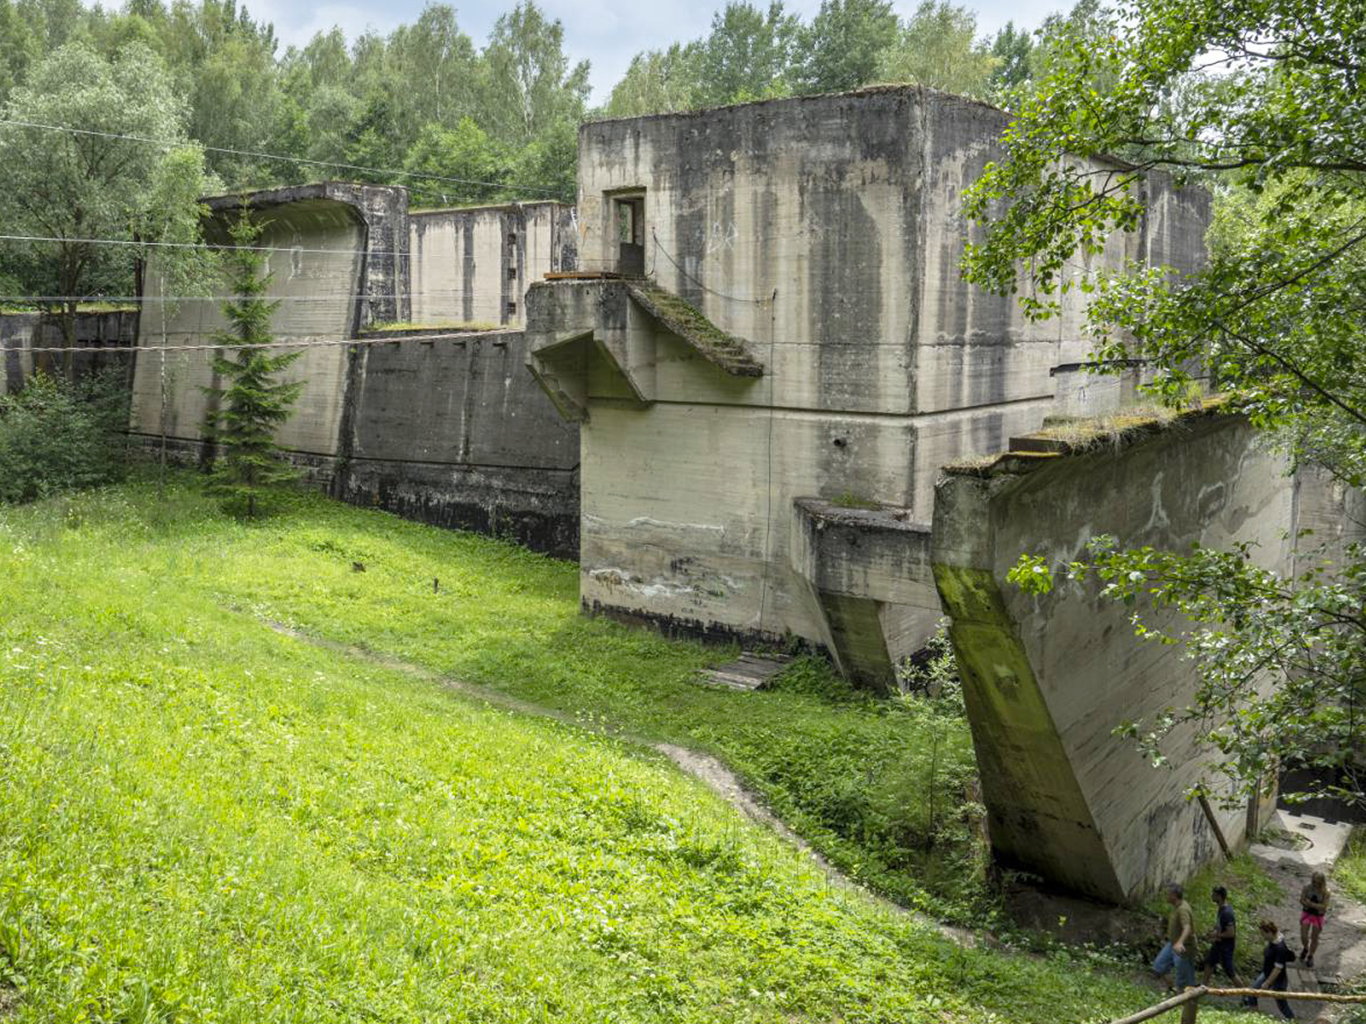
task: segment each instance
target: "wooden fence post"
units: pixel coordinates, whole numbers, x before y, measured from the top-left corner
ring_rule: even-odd
[[[1198,993],[1193,999],[1183,1005],[1182,1010],[1182,1016],[1181,1020],[1182,1024],[1196,1024],[1200,998]]]

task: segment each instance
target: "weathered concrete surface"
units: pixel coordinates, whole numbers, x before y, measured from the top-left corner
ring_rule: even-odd
[[[281,377],[305,383],[296,414],[277,431],[277,442],[289,450],[335,456],[348,358],[345,346],[315,344],[353,337],[362,326],[393,312],[393,296],[407,290],[399,285],[399,263],[388,260],[389,272],[376,276],[371,266],[384,263],[385,231],[371,239],[367,219],[372,208],[387,216],[395,205],[407,205],[403,190],[314,184],[247,195],[251,216],[264,226],[258,245],[266,249],[266,269],[272,276],[268,295],[280,302],[270,324],[276,341],[301,341],[301,356]],[[159,436],[163,426],[169,436],[188,440],[201,437],[212,402],[201,388],[220,386],[209,351],[172,352],[165,356],[165,389],[160,348],[210,343],[227,327],[217,297],[171,303],[152,301],[140,326],[139,353],[134,380],[132,431],[148,436]],[[227,230],[242,208],[242,196],[210,198],[205,233],[209,241],[231,245]],[[154,300],[168,291],[153,260],[147,271],[146,294]],[[213,296],[227,295],[228,285],[221,280],[210,290]],[[383,203],[375,193],[391,194]]]
[[[333,494],[354,503],[380,507],[421,521],[508,537],[534,549],[573,558],[578,550],[578,446],[576,429],[558,416],[525,369],[525,337],[520,331],[426,338],[360,348],[353,367],[348,402],[352,407],[339,445],[340,465],[332,485]]]
[[[1128,741],[1111,733],[1124,720],[1152,719],[1169,706],[1183,706],[1194,692],[1195,675],[1181,648],[1136,640],[1129,619],[1133,609],[1099,597],[1094,588],[1061,579],[1049,595],[1029,597],[1005,578],[1021,552],[1040,553],[1053,568],[1083,556],[1090,537],[1111,533],[1127,544],[1186,551],[1193,542],[1216,548],[1251,540],[1261,563],[1285,572],[1291,567],[1296,485],[1283,459],[1265,449],[1244,419],[1213,413],[1187,415],[1166,428],[1138,429],[1093,451],[1061,455],[1005,456],[983,467],[949,468],[937,487],[932,544],[934,574],[951,626],[995,848],[1005,859],[1083,893],[1114,901],[1133,899],[1169,879],[1182,878],[1219,850],[1198,804],[1184,801],[1182,793],[1202,776],[1202,762],[1192,755],[1193,728],[1178,729],[1168,741],[1172,770],[1155,772]],[[1215,810],[1230,843],[1242,840],[1245,813]]]
[[[486,323],[492,325],[520,325],[525,322],[524,297],[527,288],[547,273],[576,269],[576,239],[573,208],[557,202],[535,202],[455,209],[414,211],[409,217],[413,296],[412,320],[422,324],[449,321]]]
[[[393,343],[346,345],[373,323],[415,317],[409,279],[423,264],[408,252],[409,219],[405,189],[328,184],[248,194],[248,209],[265,226],[259,245],[269,248],[270,296],[281,300],[271,324],[276,341],[300,341],[302,355],[283,376],[306,384],[292,416],[275,435],[310,483],[346,499],[445,526],[468,528],[510,537],[540,550],[571,557],[578,550],[578,447],[574,428],[562,422],[524,367],[526,343],[521,332],[393,335]],[[159,447],[164,423],[168,450],[183,459],[203,456],[201,437],[211,401],[200,388],[216,385],[210,351],[170,351],[163,356],[159,348],[209,344],[224,326],[220,300],[204,299],[172,304],[151,303],[141,326],[131,429]],[[207,236],[220,243],[243,204],[240,195],[211,199]],[[530,235],[522,243],[527,254],[548,255],[549,240]],[[155,264],[149,269],[147,293],[155,298],[162,288]]]
[[[31,352],[35,348],[60,347],[64,344],[61,323],[48,313],[0,313],[0,394],[18,390],[32,373],[45,363],[56,372],[64,366],[64,356],[60,353],[47,354]],[[132,310],[96,313],[78,313],[75,325],[75,345],[88,348],[103,346],[131,346],[137,342],[138,314]],[[78,378],[88,373],[109,369],[128,370],[132,364],[131,354],[116,352],[103,353],[87,351],[73,354],[73,375]]]
[[[272,269],[282,273],[287,262],[289,278],[326,280],[331,270],[351,271],[345,257],[359,257],[359,282],[345,275],[353,293],[347,297],[354,311],[356,329],[372,324],[405,320],[410,317],[408,230],[408,196],[405,188],[334,181],[212,197],[204,201],[214,216],[206,224],[206,240],[230,245],[226,230],[246,203],[256,219],[278,229],[273,242],[260,244],[296,248],[295,252],[272,255]],[[362,232],[350,247],[361,252],[344,252],[340,237],[324,247],[337,249],[336,254],[306,251],[317,248],[305,239],[330,236],[335,229],[354,226]]]
[[[842,672],[857,683],[885,689],[894,678],[898,658],[917,649],[943,615],[933,591],[929,552],[930,531],[928,525],[911,523],[905,510],[851,507],[818,499],[801,498],[796,501],[791,552],[794,570],[808,583],[823,611],[828,632],[824,640]]]
[[[584,491],[581,593],[585,606],[700,634],[829,641],[828,612],[793,562],[795,498],[852,498],[906,511],[909,521],[928,522],[937,469],[956,458],[999,448],[1009,436],[1036,428],[1055,407],[1051,367],[1086,357],[1076,289],[1062,319],[1039,325],[1024,320],[1012,299],[988,296],[962,283],[957,267],[967,233],[959,194],[994,156],[1007,115],[981,104],[911,86],[589,124],[580,129],[578,228],[581,267],[621,270],[624,216],[640,211],[645,271],[663,290],[688,300],[724,333],[742,339],[764,375],[741,380],[704,361],[687,344],[660,338],[652,362],[631,354],[642,332],[563,310],[597,301],[575,283],[557,282],[528,294],[531,351],[542,354],[543,381],[565,414],[581,422]],[[1156,211],[1139,234],[1117,237],[1094,262],[1105,265],[1176,249],[1188,263],[1198,259],[1208,210],[1202,196],[1172,198],[1161,181],[1150,184]],[[924,579],[912,607],[930,607],[936,598]]]

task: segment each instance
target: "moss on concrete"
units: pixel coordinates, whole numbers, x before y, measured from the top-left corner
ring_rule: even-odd
[[[1056,422],[1039,431],[1011,440],[1011,450],[962,460],[943,466],[943,472],[953,475],[988,477],[1001,472],[1026,472],[1060,457],[1084,455],[1103,449],[1119,450],[1141,442],[1169,430],[1192,425],[1197,421],[1213,417],[1235,415],[1230,411],[1228,396],[1220,395],[1203,399],[1198,406],[1187,410],[1175,411],[1158,407],[1136,409],[1119,414]]]
[[[391,322],[377,323],[363,330],[363,334],[407,334],[428,333],[441,331],[454,332],[484,333],[505,329],[503,325],[480,321],[441,320],[425,322]]]
[[[1119,884],[1026,651],[992,574],[982,569],[936,563],[933,568],[940,595],[952,621],[949,632],[960,673],[980,771],[991,814],[990,829],[994,847],[1010,861],[1103,899],[1123,901],[1127,895]]]
[[[733,376],[758,377],[763,376],[764,368],[748,351],[744,341],[722,330],[687,301],[652,282],[630,281],[626,286],[637,303],[671,331],[689,343],[711,362]]]

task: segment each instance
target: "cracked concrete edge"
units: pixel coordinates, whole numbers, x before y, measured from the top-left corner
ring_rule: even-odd
[[[519,698],[483,685],[460,680],[417,663],[372,650],[359,645],[324,639],[279,622],[265,621],[268,628],[297,641],[412,675],[438,684],[458,694],[504,709],[536,718],[549,719],[593,734],[659,753],[685,774],[700,782],[729,805],[806,856],[832,884],[865,897],[886,910],[930,928],[957,945],[968,948],[991,943],[991,937],[940,922],[886,898],[842,872],[770,810],[753,790],[749,789],[735,772],[713,755],[670,743],[660,742],[583,719],[571,713]]]

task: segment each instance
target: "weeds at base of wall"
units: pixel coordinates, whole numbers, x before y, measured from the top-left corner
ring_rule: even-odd
[[[127,418],[128,400],[122,372],[106,371],[73,382],[38,372],[16,393],[0,396],[0,502],[18,503],[41,499],[70,489],[90,487],[122,479],[126,470],[125,445],[120,431]]]

